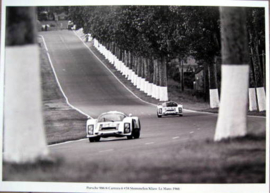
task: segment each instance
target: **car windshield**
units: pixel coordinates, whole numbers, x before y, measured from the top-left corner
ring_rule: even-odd
[[[162,104],[166,107],[177,107],[178,106],[177,103],[173,102],[169,102]]]
[[[124,114],[116,113],[107,113],[109,114],[104,114],[99,116],[98,121],[99,122],[109,122],[122,121],[126,116]]]

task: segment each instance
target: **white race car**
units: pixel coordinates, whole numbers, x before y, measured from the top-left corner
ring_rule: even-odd
[[[176,115],[183,116],[183,107],[181,104],[177,104],[177,103],[172,101],[168,101],[166,102],[165,102],[157,106],[157,117],[159,117],[159,118],[163,116],[172,115]]]
[[[121,112],[115,111],[111,111],[103,113],[96,119],[88,119],[87,122],[86,127],[87,139],[88,137],[90,142],[98,142],[102,136],[104,138],[113,136],[118,137],[125,137],[125,136],[129,139],[135,138],[136,139],[140,137],[140,133],[141,127],[139,118],[131,115],[127,115]]]
[[[74,23],[73,22],[69,20],[67,26],[68,30],[72,30],[74,26]]]

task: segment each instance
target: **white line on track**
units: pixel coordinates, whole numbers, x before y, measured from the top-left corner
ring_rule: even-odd
[[[86,140],[88,139],[85,138],[81,139],[75,140],[63,142],[62,143],[52,144],[48,146],[52,147],[57,146],[65,144],[77,142]]]
[[[180,137],[178,136],[174,137],[171,139],[178,139]]]
[[[145,145],[150,145],[155,143],[153,142],[147,142],[149,143],[145,143]]]
[[[113,149],[106,149],[108,150],[104,150],[98,151],[101,153],[106,152],[113,151]]]

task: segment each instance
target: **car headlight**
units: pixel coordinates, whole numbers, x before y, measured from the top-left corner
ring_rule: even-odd
[[[93,135],[94,131],[94,125],[88,125],[88,133],[89,135]]]
[[[130,123],[124,123],[124,133],[130,133]]]

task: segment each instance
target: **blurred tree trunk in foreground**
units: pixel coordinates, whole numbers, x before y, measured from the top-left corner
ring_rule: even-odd
[[[39,55],[39,49],[36,38],[37,34],[35,12],[35,8],[25,7],[8,7],[7,10],[6,35],[5,82],[4,115],[4,160],[8,162],[21,163],[33,163],[40,160],[47,159],[49,152],[47,147],[43,123],[42,110],[42,97]]]

